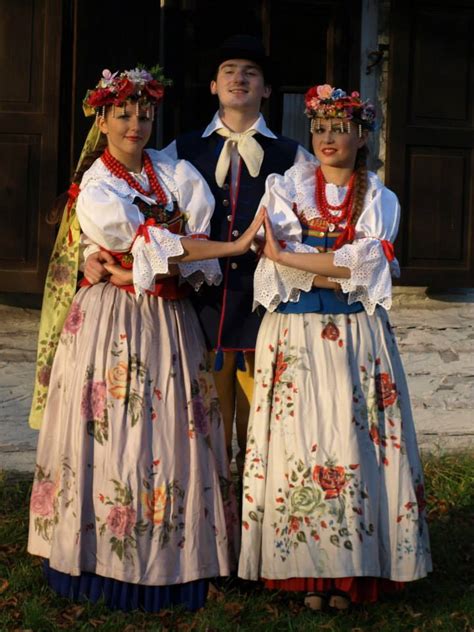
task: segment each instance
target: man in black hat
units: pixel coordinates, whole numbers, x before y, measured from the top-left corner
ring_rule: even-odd
[[[164,150],[175,158],[183,158],[191,162],[207,181],[216,200],[216,206],[211,222],[211,239],[226,241],[236,239],[252,221],[265,188],[266,177],[271,173],[283,173],[296,162],[315,158],[294,141],[271,132],[260,112],[261,102],[271,95],[271,63],[260,40],[250,35],[235,35],[225,41],[218,50],[214,76],[210,84],[211,93],[218,97],[219,109],[206,129],[181,135]],[[251,252],[242,257],[222,259],[223,283],[217,287],[204,287],[193,299],[209,348],[214,352],[215,371],[214,375],[225,425],[227,448],[230,461],[232,457],[233,422],[235,417],[239,452],[235,459],[240,476],[243,470],[249,410],[253,387],[254,352],[258,328],[263,314],[252,312],[253,288],[253,277],[257,261],[255,254]]]

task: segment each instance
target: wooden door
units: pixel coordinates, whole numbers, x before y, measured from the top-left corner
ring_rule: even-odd
[[[57,186],[58,110],[60,74],[61,0],[0,0],[0,127],[0,288],[5,291],[26,292],[41,292],[47,263],[42,253],[49,250],[54,236],[54,229],[46,223],[45,217],[56,195]]]
[[[402,220],[396,250],[403,269],[402,284],[451,287],[474,285],[474,60],[473,52],[474,10],[472,2],[455,0],[450,3],[432,0],[407,3],[402,0],[392,0],[388,113],[388,156],[386,174],[386,182],[399,196],[402,207]]]

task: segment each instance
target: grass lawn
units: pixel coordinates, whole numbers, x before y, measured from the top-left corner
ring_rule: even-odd
[[[459,631],[474,632],[474,453],[457,453],[424,458],[431,541],[435,571],[427,578],[409,585],[404,592],[369,607],[357,607],[350,612],[330,613],[311,613],[303,607],[301,597],[294,593],[274,593],[262,590],[257,584],[241,588],[230,588],[209,599],[205,608],[194,614],[176,610],[149,615],[136,611],[128,614],[108,611],[103,605],[74,604],[58,597],[43,584],[40,560],[26,554],[28,522],[28,503],[32,478],[0,471],[0,631],[45,632],[59,630],[88,631],[92,630],[136,632],[144,630],[169,631],[235,632],[243,630],[262,632],[323,630],[329,632],[394,631],[429,632],[436,630],[443,632]]]

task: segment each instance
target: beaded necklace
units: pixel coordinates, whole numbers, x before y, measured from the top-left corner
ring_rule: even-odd
[[[101,159],[104,164],[113,175],[126,181],[130,187],[134,189],[143,195],[149,197],[152,192],[155,196],[159,205],[166,206],[168,200],[165,192],[160,184],[153,168],[152,161],[147,153],[143,151],[143,161],[144,169],[151,187],[149,191],[146,191],[132,174],[125,168],[123,164],[113,157],[108,148],[102,154]]]
[[[337,226],[345,220],[350,221],[354,198],[355,171],[351,176],[348,185],[347,191],[341,204],[337,205],[331,205],[328,201],[326,195],[326,182],[320,166],[317,166],[315,174],[316,178],[315,191],[315,200],[317,208],[320,214],[328,223],[328,231],[333,232]],[[333,214],[334,210],[340,212],[337,216]]]

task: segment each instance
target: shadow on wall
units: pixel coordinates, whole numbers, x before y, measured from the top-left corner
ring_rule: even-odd
[[[11,293],[0,293],[0,305],[4,305],[12,307],[17,307],[29,309],[41,309],[42,301],[42,294]]]
[[[474,288],[448,288],[440,290],[440,289],[427,287],[425,292],[427,297],[438,301],[458,303],[474,303]]]

